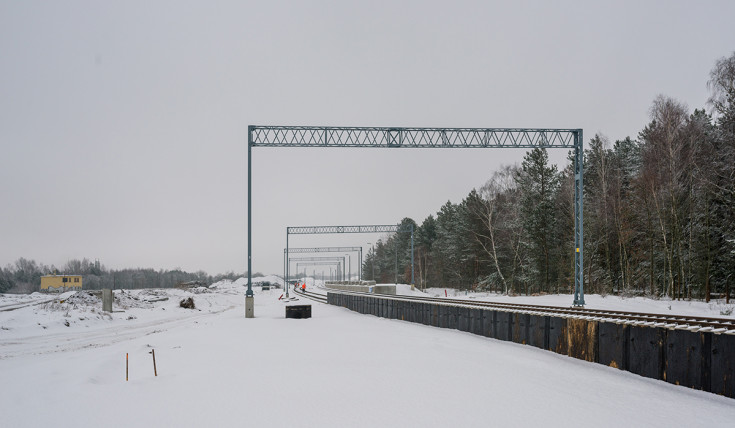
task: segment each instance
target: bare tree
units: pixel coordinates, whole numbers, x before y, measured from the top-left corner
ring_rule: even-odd
[[[499,281],[502,285],[504,294],[508,294],[509,285],[501,267],[501,261],[498,255],[498,230],[503,219],[498,217],[508,216],[513,209],[510,205],[508,198],[516,189],[514,177],[516,167],[506,166],[494,173],[492,178],[481,188],[479,193],[484,203],[471,207],[474,215],[481,220],[483,228],[473,230],[475,239],[492,261]],[[515,263],[518,259],[517,254],[520,246],[512,244],[514,240],[510,240],[511,245],[505,247],[510,249],[513,255],[511,266],[511,275],[515,270]],[[520,228],[516,234],[520,235]]]
[[[708,105],[718,114],[722,115],[732,108],[732,97],[735,92],[735,52],[729,57],[724,57],[717,60],[714,67],[710,73],[710,78],[707,84],[711,94],[708,100]]]
[[[654,101],[650,111],[652,121],[641,134],[645,142],[644,157],[646,184],[664,251],[666,283],[665,294],[675,298],[680,293],[683,268],[682,261],[682,233],[681,202],[686,196],[686,190],[683,184],[685,174],[691,170],[691,159],[688,152],[688,141],[684,132],[688,116],[687,108],[682,104],[668,97],[658,96]]]

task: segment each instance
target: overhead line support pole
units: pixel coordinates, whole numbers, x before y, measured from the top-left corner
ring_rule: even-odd
[[[248,241],[247,245],[248,257],[248,287],[246,293],[246,297],[253,297],[252,284],[252,171],[252,147],[253,143],[252,139],[254,126],[249,126],[248,129]]]
[[[414,284],[414,228],[412,223],[411,225],[411,268],[412,266],[411,275],[411,286],[413,290]]]
[[[583,181],[583,131],[580,129],[575,131],[574,162],[575,198],[574,204],[575,226],[575,250],[574,254],[575,266],[575,285],[573,306],[585,306],[583,280],[584,277],[583,256],[584,249],[583,244]]]

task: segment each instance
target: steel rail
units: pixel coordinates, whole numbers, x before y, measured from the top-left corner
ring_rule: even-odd
[[[327,296],[320,294],[307,291],[301,291],[300,289],[294,288],[294,293],[300,296],[322,303],[327,303]]]

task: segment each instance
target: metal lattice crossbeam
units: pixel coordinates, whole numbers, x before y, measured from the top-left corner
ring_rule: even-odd
[[[414,283],[414,229],[413,224],[404,225],[398,224],[393,225],[352,225],[320,226],[305,226],[287,227],[286,240],[286,247],[284,250],[284,276],[289,277],[290,273],[290,262],[293,258],[290,257],[291,251],[288,245],[290,235],[301,234],[331,234],[354,233],[410,233],[411,245],[411,283]],[[360,253],[360,264],[362,264],[362,256],[360,247],[354,247],[359,249]],[[341,248],[339,247],[321,247],[322,249],[327,248]]]
[[[313,226],[287,227],[287,234],[328,234],[351,233],[385,233],[406,232],[411,229],[408,227],[403,227],[400,225],[356,225],[352,226]]]
[[[297,261],[302,262],[327,261],[332,261],[341,260],[345,259],[342,257],[338,257],[334,256],[332,257],[291,257],[289,258],[289,262],[295,262]]]
[[[249,126],[249,139],[252,147],[383,147],[426,148],[574,148],[576,129],[528,129],[506,128],[415,128],[393,127],[326,127],[304,126]]]
[[[300,262],[296,263],[297,271],[300,267],[304,267],[325,266],[333,267],[338,271],[342,269],[342,261],[317,261],[315,262]],[[298,271],[297,274],[298,276]]]
[[[361,251],[363,247],[314,247],[308,248],[289,248],[287,253],[309,253],[340,252],[354,252]],[[286,252],[286,249],[283,250]]]
[[[342,270],[342,261],[323,261],[321,262],[300,262],[296,263],[297,270],[301,267],[327,266],[336,268],[334,270]]]
[[[316,257],[312,256],[308,257],[300,257],[296,258],[289,256],[293,254],[318,253],[322,254],[327,253],[358,253],[359,260],[358,269],[358,277],[362,278],[362,247],[307,247],[305,248],[284,248],[284,276],[288,275],[290,263],[293,261],[304,260],[310,260],[314,261],[331,259],[335,259],[335,256],[327,257]],[[341,259],[344,260],[343,256]]]

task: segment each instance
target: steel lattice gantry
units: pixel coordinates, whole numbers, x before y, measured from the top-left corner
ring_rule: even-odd
[[[574,211],[575,215],[575,282],[574,305],[584,306],[583,277],[583,129],[489,128],[437,128],[393,127],[330,127],[308,126],[258,126],[250,125],[248,130],[248,296],[252,296],[251,281],[251,264],[252,254],[251,236],[252,224],[251,195],[252,183],[251,168],[253,147],[310,147],[413,148],[566,148],[574,149],[574,169],[575,191]]]
[[[348,253],[357,252],[359,256],[358,277],[362,280],[362,247],[304,247],[302,248],[284,248],[284,278],[286,275],[286,264],[290,254],[317,253]]]
[[[386,127],[325,127],[303,126],[249,126],[249,142],[252,147],[362,147],[395,148],[399,147],[422,148],[568,148],[574,147],[576,133],[581,133],[580,129],[461,128],[408,128]]]
[[[356,225],[354,226],[306,226],[288,227],[287,234],[328,234],[351,233],[391,233],[407,231],[409,229],[403,230],[400,225]]]
[[[289,248],[287,253],[322,253],[326,252],[329,253],[350,252],[354,252],[361,251],[363,247],[305,247],[301,248]],[[285,248],[283,252],[286,252]]]
[[[287,227],[285,255],[291,253],[289,246],[289,235],[296,234],[330,234],[353,233],[396,233],[403,232],[410,233],[411,245],[411,282],[413,285],[414,279],[414,232],[413,223],[407,226],[398,224],[399,225],[349,225],[345,226],[341,225],[335,226],[305,226]],[[290,276],[290,264],[287,257],[285,268],[285,274],[287,278]],[[340,247],[322,247],[325,248],[342,248]],[[285,294],[288,296],[288,287]]]
[[[340,261],[336,261],[334,262],[309,262],[297,263],[297,271],[300,266],[308,266],[313,267],[318,266],[325,267],[323,266],[335,267],[335,274],[339,274],[338,273],[343,271],[343,268]]]
[[[297,275],[299,274],[298,267],[301,263],[301,265],[308,264],[305,262],[330,262],[341,263],[341,266],[345,266],[345,256],[334,256],[332,257],[300,257],[288,258],[289,267],[288,271],[290,276],[290,265],[292,262],[296,262],[297,270],[296,268]]]

